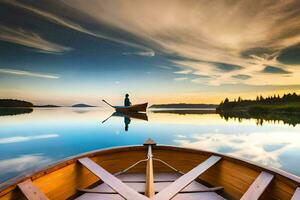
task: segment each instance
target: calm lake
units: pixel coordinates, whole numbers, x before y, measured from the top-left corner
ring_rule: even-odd
[[[147,115],[135,116],[131,118],[116,115],[101,123],[112,114],[112,110],[101,108],[59,108],[55,109],[34,109],[32,113],[0,116],[0,183],[30,170],[41,168],[64,158],[92,150],[117,146],[142,144],[147,138],[151,138],[160,144],[174,145],[224,153],[255,162],[263,165],[281,169],[300,176],[300,124],[293,125],[285,124],[281,121],[274,122],[270,121],[259,121],[255,119],[225,119],[209,110],[190,112],[186,115],[184,111],[174,112],[168,110],[163,112],[149,111]]]

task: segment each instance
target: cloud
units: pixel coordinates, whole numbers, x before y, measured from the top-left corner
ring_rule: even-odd
[[[257,0],[249,0],[228,2],[228,1],[193,0],[187,1],[175,0],[171,3],[167,0],[141,1],[127,1],[117,0],[113,1],[91,0],[88,4],[80,0],[66,0],[53,3],[53,7],[58,6],[66,6],[69,11],[59,15],[59,10],[54,14],[48,11],[17,1],[5,0],[9,4],[24,9],[54,23],[100,38],[137,48],[143,52],[151,52],[142,55],[154,55],[154,51],[162,55],[184,71],[189,70],[205,75],[218,77],[214,79],[207,80],[207,84],[214,85],[243,83],[252,85],[276,84],[283,82],[290,85],[299,84],[300,66],[296,55],[292,64],[287,62],[291,57],[284,59],[286,50],[300,43],[300,1],[296,0],[279,1],[267,0],[263,1]],[[278,74],[268,74],[275,77],[266,81],[264,73],[258,73],[264,70],[265,66],[277,66],[293,73],[288,77]],[[114,37],[103,32],[105,26],[116,31],[118,36],[126,35],[131,37],[126,38]],[[93,23],[93,31],[85,27],[83,23],[76,23],[73,21]],[[240,74],[251,76],[251,79],[237,80],[236,76]],[[138,45],[131,41],[139,41]]]
[[[233,78],[242,80],[246,80],[251,78],[252,77],[248,75],[238,74],[239,75],[234,75],[232,76]]]
[[[292,73],[281,68],[272,66],[266,66],[263,70],[262,72],[266,73],[275,74],[289,74]]]
[[[194,71],[193,70],[187,69],[185,70],[176,71],[173,73],[178,74],[190,74]]]
[[[166,0],[146,2],[142,1],[109,1],[93,0],[88,4],[78,0],[65,0],[67,5],[77,11],[88,16],[102,25],[109,26],[133,35],[170,59],[175,62],[181,62],[180,66],[200,72],[204,71],[206,75],[217,75],[218,79],[209,81],[209,84],[224,84],[237,83],[233,75],[244,74],[252,77],[257,76],[254,83],[252,79],[240,80],[248,84],[266,84],[263,75],[258,73],[267,65],[282,66],[276,56],[283,50],[300,42],[300,14],[299,10],[300,2],[295,0],[275,2],[271,0],[262,1],[256,0],[237,1],[229,3],[225,1],[186,1],[174,0],[171,4]],[[277,80],[271,78],[268,82],[276,84],[279,79],[286,82],[286,77],[277,77]],[[295,84],[299,82],[295,76],[291,76],[287,82]],[[284,66],[289,71],[300,71],[288,65]],[[172,59],[170,55],[175,55],[183,59]],[[248,56],[242,56],[244,52]]]
[[[189,79],[186,77],[177,77],[179,78],[174,78],[175,81],[183,81]]]
[[[17,44],[37,49],[42,50],[42,52],[49,53],[61,53],[72,50],[72,48],[63,46],[46,40],[39,36],[38,34],[24,30],[25,29],[5,27],[6,26],[0,25],[0,40]]]
[[[45,139],[59,137],[59,135],[55,134],[49,134],[45,135],[29,136],[19,136],[4,138],[0,138],[0,144],[5,144],[14,143],[30,141],[30,140]]]
[[[41,9],[13,0],[5,0],[2,2],[16,7],[27,10],[45,19],[62,26],[81,32],[95,37],[103,39],[122,44],[142,50],[145,52],[148,52],[148,54],[155,55],[155,52],[151,49],[142,45],[131,42],[121,39],[103,34],[100,32],[91,31],[83,27],[82,26],[67,19],[56,15]],[[76,10],[73,11],[76,12]]]
[[[123,55],[136,55],[140,56],[151,57],[155,56],[155,52],[153,51],[145,51],[147,52],[143,51],[141,52],[124,52]]]
[[[32,72],[28,71],[18,70],[12,69],[0,68],[0,75],[1,73],[3,74],[7,74],[21,76],[37,77],[40,78],[55,79],[59,79],[60,77],[56,75],[47,74],[41,73]]]

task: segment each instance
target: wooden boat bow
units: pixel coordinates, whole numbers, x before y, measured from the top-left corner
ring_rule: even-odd
[[[156,145],[155,141],[149,139],[141,146],[135,146],[116,148],[92,152],[69,159],[39,172],[0,185],[0,200],[15,199],[43,200],[50,199],[76,199],[81,200],[104,199],[160,200],[205,199],[213,200],[236,199],[250,200],[261,199],[286,199],[299,200],[300,194],[300,178],[278,170],[269,169],[262,167],[224,155],[197,150],[167,146]]]

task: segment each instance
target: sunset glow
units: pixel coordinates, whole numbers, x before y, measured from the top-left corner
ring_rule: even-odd
[[[233,99],[239,97],[253,99],[258,95],[269,95],[300,91],[300,2],[295,0],[281,1],[255,1],[251,0],[241,1],[225,1],[191,0],[162,1],[113,1],[91,0],[87,2],[78,0],[52,1],[0,0],[0,90],[1,97],[24,99],[39,104],[54,104],[67,105],[79,102],[83,102],[100,105],[99,98],[109,98],[114,103],[121,103],[124,93],[130,93],[134,101],[146,100],[151,103],[185,102],[190,103],[218,103],[226,97]]]

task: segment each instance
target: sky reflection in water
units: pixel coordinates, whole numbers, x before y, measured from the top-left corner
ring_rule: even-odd
[[[172,113],[158,113],[148,112],[148,121],[132,119],[129,125],[129,130],[125,131],[124,118],[119,116],[111,117],[105,123],[101,122],[112,114],[111,110],[106,110],[101,108],[83,109],[61,108],[57,109],[35,109],[32,113],[28,114],[0,117],[0,182],[4,181],[32,169],[39,168],[69,156],[93,150],[116,146],[142,144],[149,136],[160,144],[164,144],[195,148],[229,154],[265,165],[283,169],[300,176],[300,125],[290,126],[286,124],[266,122],[261,126],[256,124],[256,120],[250,119],[241,121],[230,119],[226,121],[217,114],[198,114],[180,115]]]

